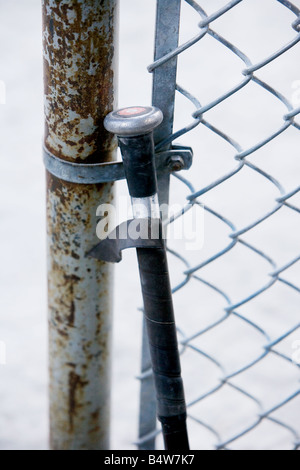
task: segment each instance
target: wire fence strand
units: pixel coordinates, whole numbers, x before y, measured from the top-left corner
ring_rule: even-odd
[[[184,0],[198,16],[199,33],[149,66],[148,70],[152,72],[175,57],[181,57],[197,45],[208,36],[218,43],[240,60],[244,68],[235,86],[206,104],[202,104],[197,96],[177,84],[176,92],[195,108],[185,126],[164,138],[157,146],[157,151],[183,136],[189,136],[190,132],[200,126],[204,126],[214,137],[233,149],[232,169],[204,186],[196,186],[186,177],[175,175],[177,182],[185,186],[188,193],[180,214],[169,219],[167,223],[171,225],[193,207],[203,204],[205,212],[229,229],[228,239],[224,238],[223,248],[216,251],[207,258],[191,263],[184,253],[169,249],[169,255],[182,264],[182,281],[172,289],[175,295],[193,283],[199,283],[225,302],[219,313],[219,317],[201,329],[197,329],[197,324],[191,326],[195,331],[186,333],[187,325],[180,323],[178,329],[182,358],[188,350],[197,354],[219,370],[219,381],[203,393],[194,396],[188,403],[189,417],[192,422],[214,437],[216,449],[231,449],[239,439],[248,435],[263,424],[271,425],[288,433],[290,449],[299,449],[300,445],[299,427],[289,422],[284,413],[290,403],[300,397],[299,378],[290,383],[290,392],[275,403],[262,403],[259,397],[252,391],[237,384],[236,380],[272,356],[281,361],[280,366],[276,373],[280,385],[280,374],[289,364],[299,375],[299,365],[286,353],[281,351],[280,346],[300,329],[299,312],[294,317],[294,324],[275,336],[271,327],[272,317],[269,326],[247,316],[241,308],[280,285],[284,285],[287,289],[285,295],[300,293],[300,283],[287,274],[300,262],[300,254],[291,259],[286,259],[283,264],[278,264],[276,258],[250,242],[245,237],[257,227],[263,227],[265,222],[287,209],[298,215],[300,208],[290,200],[300,193],[300,186],[288,191],[284,187],[274,176],[249,160],[250,156],[267,146],[291,128],[299,130],[300,126],[296,119],[300,112],[300,107],[294,107],[288,98],[270,84],[255,75],[293,48],[299,47],[300,35],[299,31],[300,11],[294,4],[286,0],[274,0],[274,4],[279,4],[297,17],[288,25],[297,33],[293,39],[257,63],[252,63],[251,59],[236,46],[213,29],[221,17],[226,18],[226,14],[245,0],[239,0],[230,2],[212,14],[207,14],[196,0]],[[206,118],[207,113],[246,88],[251,84],[268,94],[283,106],[282,123],[271,133],[267,133],[263,139],[245,148],[232,137]],[[230,180],[246,168],[263,178],[278,194],[269,210],[262,212],[260,216],[240,226],[205,203],[201,198]],[[205,268],[218,262],[238,247],[242,247],[269,265],[269,271],[263,283],[253,291],[234,300],[222,287],[205,278]],[[202,346],[202,339],[215,329],[223,327],[233,318],[258,335],[259,341],[253,344],[253,354],[251,359],[228,372],[228,365],[223,365],[222,358],[207,351]],[[220,394],[225,387],[252,403],[256,409],[250,423],[225,438],[213,422],[206,422],[196,410],[197,406],[213,396],[215,404],[221,414],[223,405]],[[158,434],[155,429],[151,434],[140,439],[139,444]],[[149,370],[138,378],[142,380],[152,372]],[[201,374],[201,369],[194,372]],[[283,318],[286,311],[282,311]]]

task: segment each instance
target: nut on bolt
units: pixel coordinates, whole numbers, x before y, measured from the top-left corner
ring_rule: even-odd
[[[168,162],[168,166],[170,170],[176,172],[181,170],[184,169],[185,165],[184,158],[179,155],[174,155],[172,156],[171,156]]]

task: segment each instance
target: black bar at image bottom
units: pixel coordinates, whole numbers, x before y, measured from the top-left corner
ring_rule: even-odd
[[[183,453],[178,451],[178,453],[174,452],[168,452],[163,450],[151,451],[103,451],[99,461],[108,466],[115,465],[125,466],[131,468],[142,468],[150,465],[173,465],[175,466],[182,465],[190,466],[203,464],[203,456],[201,456],[202,451],[188,451]]]

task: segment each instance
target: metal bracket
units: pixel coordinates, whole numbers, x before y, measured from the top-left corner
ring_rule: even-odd
[[[183,170],[187,170],[191,168],[193,161],[193,151],[191,147],[184,146],[180,145],[173,145],[171,149],[167,151],[159,153],[156,153],[156,168],[158,172],[167,172],[171,173]]]
[[[122,251],[129,248],[146,248],[151,249],[156,248],[163,249],[165,245],[163,234],[162,224],[160,219],[132,219],[124,222],[118,226],[104,239],[93,248],[87,255],[96,259],[112,263],[119,263],[122,259]],[[130,235],[130,228],[131,224],[134,227],[139,227],[139,238],[132,238]]]
[[[62,180],[73,183],[82,184],[91,184],[106,183],[120,180],[125,178],[123,166],[123,162],[117,162],[93,164],[77,163],[65,161],[51,154],[45,147],[43,150],[43,159],[46,169],[53,175]]]
[[[94,164],[76,163],[63,160],[53,155],[45,148],[43,148],[43,159],[46,169],[53,175],[62,180],[73,183],[82,184],[98,184],[118,181],[125,178],[124,170],[122,162],[114,162]],[[167,172],[171,173],[175,171],[187,170],[191,167],[193,159],[193,152],[192,148],[178,145],[174,145],[171,150],[156,154],[156,166],[158,173]]]

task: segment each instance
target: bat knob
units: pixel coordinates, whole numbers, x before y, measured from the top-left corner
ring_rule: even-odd
[[[136,106],[132,107],[124,108],[114,111],[106,116],[104,123],[105,128],[110,132],[117,135],[119,137],[133,137],[145,135],[153,132],[153,130],[161,124],[163,120],[163,114],[157,107],[148,107]]]

